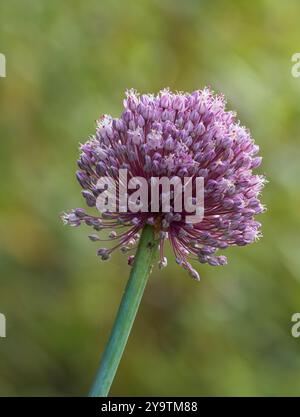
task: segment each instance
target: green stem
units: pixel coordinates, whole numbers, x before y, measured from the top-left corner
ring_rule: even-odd
[[[147,282],[152,266],[157,249],[158,244],[154,237],[154,230],[153,226],[146,225],[142,232],[134,262],[128,282],[111,332],[111,334],[102,357],[101,362],[94,381],[93,385],[89,394],[90,397],[106,397],[109,391],[119,364],[127,341]]]

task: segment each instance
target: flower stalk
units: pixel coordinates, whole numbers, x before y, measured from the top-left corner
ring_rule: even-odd
[[[158,240],[155,239],[154,226],[146,225],[142,232],[134,262],[128,282],[114,323],[109,340],[104,351],[101,362],[89,395],[91,397],[106,397],[108,394],[119,364],[129,336],[147,281],[151,271],[155,256],[157,252]]]

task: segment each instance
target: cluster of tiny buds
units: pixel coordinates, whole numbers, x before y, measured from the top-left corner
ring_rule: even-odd
[[[242,246],[252,243],[261,236],[260,223],[253,218],[265,210],[260,201],[260,194],[265,182],[265,177],[252,173],[261,163],[261,157],[257,155],[260,148],[254,143],[248,130],[237,121],[235,113],[225,110],[225,98],[221,95],[216,95],[208,88],[190,93],[172,92],[168,89],[161,90],[157,95],[149,94],[140,95],[134,90],[127,91],[124,103],[124,111],[119,119],[104,114],[98,121],[95,135],[82,145],[78,166],[77,178],[82,188],[82,195],[88,207],[95,208],[97,199],[101,192],[97,186],[99,179],[103,177],[118,178],[119,169],[127,169],[131,178],[136,177],[145,178],[148,182],[154,177],[191,177],[193,182],[197,176],[204,178],[204,216],[201,222],[193,224],[186,221],[186,211],[174,212],[174,203],[176,196],[172,193],[169,212],[123,212],[116,210],[90,215],[81,207],[64,214],[63,219],[65,223],[76,227],[83,223],[93,228],[96,233],[90,234],[89,239],[94,242],[111,241],[116,243],[112,248],[99,248],[98,255],[103,260],[107,260],[116,248],[128,254],[128,265],[134,265],[134,252],[139,240],[139,234],[146,224],[153,225],[159,237],[159,268],[167,267],[167,260],[164,254],[164,244],[168,241],[172,247],[177,264],[181,265],[194,279],[199,280],[199,274],[188,260],[193,260],[213,266],[225,265],[228,259],[223,255],[216,255],[217,250],[223,250],[234,245]],[[160,196],[160,204],[165,198],[162,192]],[[100,238],[100,233],[106,236]]]

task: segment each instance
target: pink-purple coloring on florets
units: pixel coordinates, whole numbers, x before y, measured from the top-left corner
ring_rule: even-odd
[[[260,223],[253,218],[265,210],[258,197],[265,182],[264,177],[251,171],[259,166],[262,158],[257,156],[259,148],[254,142],[248,130],[237,121],[234,113],[225,109],[225,101],[223,96],[214,94],[208,87],[191,93],[173,93],[168,89],[161,90],[157,95],[147,94],[139,94],[133,90],[127,91],[124,103],[124,111],[119,119],[104,114],[97,122],[96,134],[80,147],[81,153],[78,165],[77,178],[82,188],[82,194],[88,207],[95,207],[97,198],[100,192],[96,185],[100,177],[109,176],[117,180],[119,169],[127,169],[129,177],[143,177],[149,182],[152,177],[204,177],[204,216],[201,222],[194,224],[186,223],[186,212],[176,213],[171,205],[170,213],[156,212],[113,212],[90,214],[84,209],[77,208],[63,215],[64,222],[72,226],[78,226],[83,223],[93,228],[95,232],[89,236],[91,241],[109,240],[117,243],[112,247],[103,247],[98,250],[98,254],[102,260],[108,259],[114,250],[119,249],[124,253],[129,253],[128,264],[134,264],[134,250],[138,242],[140,232],[147,223],[153,225],[159,244],[159,267],[168,265],[163,248],[168,240],[175,254],[176,262],[188,271],[194,279],[199,280],[199,274],[191,265],[190,260],[194,259],[213,266],[227,264],[227,258],[222,255],[216,255],[217,251],[233,245],[243,246],[251,243],[260,237]],[[103,230],[110,230],[108,240],[100,237]]]

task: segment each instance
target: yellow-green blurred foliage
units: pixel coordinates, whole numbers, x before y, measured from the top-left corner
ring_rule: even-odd
[[[222,267],[198,266],[202,279],[198,285],[169,257],[169,267],[163,271],[155,270],[150,280],[134,327],[111,392],[115,395],[300,395],[300,340],[291,337],[291,315],[300,310],[300,196],[299,191],[300,165],[300,78],[291,77],[291,55],[300,51],[299,0],[218,1],[176,0],[93,0],[85,1],[53,0],[9,1],[0,3],[0,50],[7,58],[7,78],[0,78],[0,133],[1,137],[0,216],[0,311],[7,317],[7,339],[0,339],[0,395],[85,395],[93,377],[129,273],[125,256],[116,253],[110,262],[101,263],[95,254],[97,246],[87,240],[87,228],[73,229],[62,226],[58,215],[65,209],[84,205],[75,176],[78,144],[94,132],[96,118],[103,113],[120,115],[124,90],[133,87],[144,92],[155,92],[166,86],[176,90],[195,90],[207,85],[227,95],[229,108],[237,110],[241,122],[250,128],[264,158],[260,172],[266,174],[269,182],[262,196],[269,212],[261,216],[264,238],[253,246],[228,249],[229,265]]]

